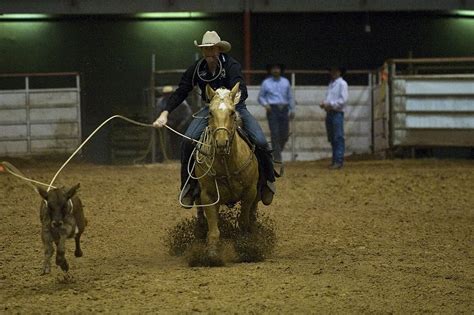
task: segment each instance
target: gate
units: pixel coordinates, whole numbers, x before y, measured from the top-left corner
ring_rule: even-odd
[[[23,156],[54,153],[63,153],[72,152],[81,142],[80,87],[79,73],[73,73],[42,73],[20,74],[0,74],[0,135],[0,156]],[[33,80],[38,86],[31,85]]]
[[[463,147],[474,147],[474,77],[471,73],[474,66],[474,58],[440,58],[438,59],[399,59],[390,61],[390,83],[391,147],[440,147],[444,146]]]

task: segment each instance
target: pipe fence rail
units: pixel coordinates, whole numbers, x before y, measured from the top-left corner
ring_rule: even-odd
[[[80,77],[78,72],[53,72],[51,73],[22,73],[0,74],[0,156],[17,156],[72,152],[81,141]]]

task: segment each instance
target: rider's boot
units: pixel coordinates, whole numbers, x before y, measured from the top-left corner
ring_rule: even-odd
[[[261,200],[264,205],[269,205],[272,203],[275,192],[276,194],[275,177],[275,171],[273,165],[273,161],[272,156],[270,151],[266,149],[260,149],[257,153],[259,159],[260,167],[261,173],[262,171],[263,182],[261,186]]]
[[[182,192],[180,194],[180,198],[181,198],[180,202],[183,208],[187,209],[191,209],[193,207],[195,199],[194,193],[194,189],[192,186],[192,184],[188,183],[187,185],[182,188]]]
[[[190,178],[187,167],[188,159],[192,159],[193,156],[189,155],[183,159],[181,165],[181,191],[179,196],[181,204],[183,208],[188,209],[192,208],[197,195],[198,195],[198,184],[196,179]]]
[[[269,205],[272,203],[274,195],[276,192],[276,187],[274,182],[267,181],[265,185],[263,185],[261,195],[261,199],[263,204],[265,205]]]

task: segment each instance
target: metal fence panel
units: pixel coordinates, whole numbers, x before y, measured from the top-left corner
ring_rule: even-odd
[[[12,90],[0,90],[0,156],[27,155],[42,154],[62,152],[71,152],[81,143],[80,108],[80,94],[79,75],[75,73],[57,73],[55,74],[31,74],[37,77],[46,76],[50,77],[71,76],[76,78],[74,88],[40,88],[30,89],[30,74],[20,75],[16,74],[10,75],[2,75],[2,77],[24,77],[25,83],[24,88]]]
[[[393,131],[392,135],[393,145],[398,146],[474,146],[474,75],[453,75],[452,77],[435,75],[428,75],[420,76],[414,75],[412,76],[402,76],[394,77],[392,89],[392,125]]]

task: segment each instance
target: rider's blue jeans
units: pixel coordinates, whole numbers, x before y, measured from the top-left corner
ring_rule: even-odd
[[[332,150],[332,163],[342,165],[344,161],[345,146],[344,131],[344,113],[336,111],[328,111],[326,118],[326,128],[327,132],[328,140],[331,144]]]
[[[269,150],[268,143],[262,129],[256,120],[247,109],[245,104],[238,104],[236,108],[242,120],[243,128],[247,135],[257,148],[256,153],[262,171],[266,179],[273,182],[275,180],[274,173],[273,164]],[[190,124],[185,134],[194,139],[198,140],[208,123],[208,117],[209,111],[208,107],[206,107],[194,115],[195,117]],[[182,186],[188,177],[187,169],[187,165],[195,145],[190,141],[184,140],[182,144],[181,159],[181,174]]]

